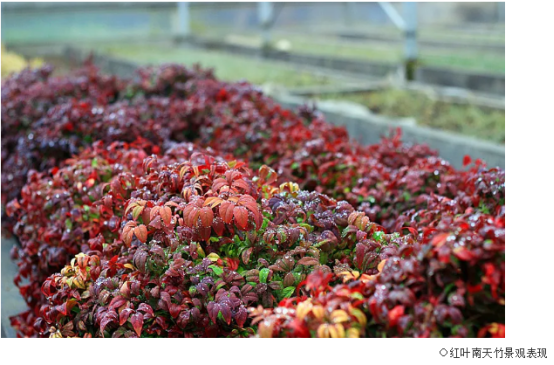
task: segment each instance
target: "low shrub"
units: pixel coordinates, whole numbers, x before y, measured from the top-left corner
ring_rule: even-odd
[[[89,226],[88,221],[76,220],[78,227],[71,227],[71,232],[90,232],[87,236],[66,240],[61,262],[76,251],[83,251],[60,273],[34,282],[41,287],[41,294],[33,297],[38,320],[28,332],[51,333],[55,336],[140,336],[145,322],[149,325],[143,331],[148,336],[229,336],[253,334],[252,329],[243,327],[248,319],[247,307],[258,304],[269,308],[291,295],[311,271],[331,272],[333,267],[357,267],[368,275],[376,273],[378,264],[402,247],[414,243],[409,236],[385,235],[381,228],[344,201],[338,202],[316,192],[299,191],[297,185],[290,183],[276,187],[277,173],[263,165],[255,179],[243,163],[234,161],[225,163],[207,155],[193,154],[185,162],[166,164],[154,157],[145,158],[142,175],[134,157],[142,151],[123,149],[128,159],[117,159],[135,167],[117,174],[99,157],[101,145],[96,145],[94,157],[87,150],[76,162],[58,171],[53,179],[43,179],[44,186],[53,186],[49,182],[66,175],[73,164],[89,176],[84,160],[95,160],[94,167],[109,171],[110,176],[100,175],[97,191],[103,191],[105,195],[96,198],[95,211],[88,210],[89,217],[97,211],[98,219]],[[48,239],[39,251],[59,251],[59,245]],[[46,262],[50,271],[59,271],[58,261],[39,259],[35,266]],[[26,315],[13,323],[23,331],[32,316]],[[106,153],[110,156],[121,145],[112,145]],[[75,187],[79,186],[87,178],[73,181]],[[36,242],[35,238],[29,240],[26,249]],[[377,246],[383,250],[369,255]],[[368,239],[378,236],[378,242]],[[74,199],[72,205],[81,205]]]
[[[399,131],[375,145],[362,146],[350,140],[345,129],[329,125],[318,111],[304,107],[295,112],[286,110],[248,83],[225,83],[215,79],[209,70],[171,65],[139,70],[134,80],[103,76],[91,63],[72,76],[52,77],[50,68],[26,70],[2,83],[2,194],[10,220],[2,227],[14,233],[22,244],[11,251],[20,269],[15,281],[29,308],[11,321],[20,336],[85,337],[166,337],[261,336],[266,337],[449,336],[458,337],[501,334],[504,322],[504,172],[466,158],[464,170],[455,169],[425,145],[403,145]]]

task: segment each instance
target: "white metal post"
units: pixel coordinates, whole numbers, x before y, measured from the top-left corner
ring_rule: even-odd
[[[355,20],[355,16],[356,8],[355,10],[356,4],[353,2],[345,2],[344,13],[345,26],[351,26],[354,24]]]
[[[405,51],[405,79],[409,81],[414,80],[418,55],[417,40],[417,2],[404,2],[403,4]]]
[[[417,44],[417,2],[403,2],[404,27],[405,49],[405,57],[407,61],[415,61],[418,55]]]
[[[178,18],[178,36],[184,38],[190,36],[190,23],[189,2],[177,2]]]
[[[270,29],[271,21],[273,17],[273,2],[258,2],[258,15],[259,23],[261,28],[262,36],[262,46],[263,50],[267,50],[271,43],[271,34]]]

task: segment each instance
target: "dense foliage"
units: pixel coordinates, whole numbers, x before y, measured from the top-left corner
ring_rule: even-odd
[[[74,75],[53,78],[50,67],[24,71],[2,82],[2,199],[10,218],[3,227],[16,235],[21,243],[11,252],[20,270],[15,280],[30,309],[11,320],[21,336],[90,337],[262,336],[267,337],[504,336],[504,172],[467,159],[465,170],[457,170],[424,145],[403,145],[398,132],[378,145],[362,146],[350,140],[344,129],[329,125],[317,111],[304,107],[295,113],[284,109],[248,83],[227,83],[216,80],[209,71],[172,65],[139,70],[133,81],[100,74],[94,66],[88,65]]]

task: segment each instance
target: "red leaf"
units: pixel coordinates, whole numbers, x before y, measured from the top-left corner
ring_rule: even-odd
[[[248,224],[248,213],[247,209],[241,206],[237,206],[233,209],[233,213],[235,221],[235,222],[238,228],[245,230]]]
[[[245,180],[241,179],[237,179],[239,180],[234,181],[232,185],[234,186],[232,187],[237,187],[243,189],[244,191],[248,191],[250,188],[248,184]]]
[[[465,155],[463,159],[463,166],[466,166],[470,164],[472,160],[470,156],[469,155]]]
[[[116,297],[112,299],[109,305],[111,308],[116,309],[126,304],[127,303],[127,299],[122,296],[116,296]]]
[[[223,318],[228,325],[230,325],[232,319],[232,315],[230,307],[225,303],[222,303],[219,305],[220,309],[220,313],[222,314]]]
[[[200,240],[204,241],[208,241],[210,239],[211,233],[211,227],[207,226],[209,227],[198,227],[198,231],[200,239]]]
[[[157,229],[161,229],[162,227],[162,223],[160,216],[156,216],[153,220],[150,221],[149,226],[153,227]]]
[[[113,310],[108,310],[110,311],[105,312],[100,322],[100,331],[102,335],[102,337],[104,336],[103,331],[104,333],[105,328],[108,324],[112,322],[116,322],[117,317],[117,313]]]
[[[235,320],[237,324],[240,328],[242,328],[247,318],[248,314],[247,309],[241,306],[235,315]]]
[[[241,256],[242,259],[245,264],[249,264],[248,263],[250,259],[251,254],[253,250],[253,248],[251,247],[242,251]]]
[[[223,186],[227,186],[228,184],[227,180],[222,178],[219,178],[215,179],[212,185],[212,190],[216,192],[220,192],[219,191]]]
[[[474,256],[473,252],[464,247],[460,246],[455,248],[454,248],[453,252],[455,256],[459,259],[463,261],[468,261],[473,260]]]
[[[207,308],[208,314],[213,323],[216,323],[217,319],[217,316],[219,312],[219,304],[218,304],[214,302],[209,302]]]
[[[439,247],[443,245],[446,241],[448,237],[451,234],[447,233],[440,233],[433,237],[432,241],[431,239],[431,244],[434,246]]]
[[[142,330],[144,318],[142,313],[140,312],[136,312],[136,313],[132,315],[130,321],[133,327],[133,328],[139,337],[140,337]]]
[[[255,199],[252,196],[248,195],[244,195],[238,200],[237,204],[245,207],[250,211],[253,213],[254,219],[256,223],[256,229],[257,227],[258,229],[261,224],[261,220],[262,221],[260,212],[257,204]]]
[[[219,217],[215,217],[212,224],[214,231],[218,236],[222,236],[225,228],[223,220]]]
[[[149,305],[145,303],[141,303],[138,308],[138,309],[136,310],[141,311],[146,314],[146,318],[150,318],[154,317],[154,313],[152,307]]]
[[[389,323],[391,327],[396,325],[397,324],[399,319],[404,315],[404,310],[405,310],[404,306],[400,305],[398,305],[388,312]]]
[[[120,322],[119,320],[119,323],[121,327],[127,320],[130,314],[134,312],[134,310],[130,308],[124,308],[119,315]]]
[[[212,209],[208,207],[205,207],[200,210],[200,220],[202,224],[203,227],[211,227],[213,220],[213,213]]]
[[[418,235],[417,230],[415,228],[411,227],[402,227],[402,229],[406,229],[407,230],[415,237],[419,236]]]
[[[185,218],[185,223],[188,227],[193,228],[196,223],[198,219],[198,217],[200,213],[200,209],[192,204],[188,204],[190,205],[187,205],[183,212],[184,220]]]
[[[233,217],[233,213],[235,205],[231,202],[227,201],[223,201],[220,206],[219,209],[219,213],[224,223],[231,224]]]
[[[298,261],[298,264],[308,266],[314,265],[318,265],[319,263],[319,262],[316,258],[310,257],[304,257]]]

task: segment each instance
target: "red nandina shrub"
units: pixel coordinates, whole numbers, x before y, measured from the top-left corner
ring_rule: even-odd
[[[26,302],[33,314],[25,316],[29,319],[38,314],[38,309],[45,299],[40,291],[41,284],[48,276],[60,270],[78,253],[98,249],[97,245],[90,246],[89,239],[95,239],[100,235],[110,240],[119,235],[115,232],[122,214],[123,207],[138,179],[144,171],[143,162],[148,155],[146,151],[156,149],[147,142],[140,140],[132,144],[114,143],[105,148],[103,142],[99,142],[75,158],[66,161],[66,167],[54,168],[48,173],[30,172],[27,185],[22,189],[21,199],[12,201],[7,207],[8,214],[15,218],[14,234],[18,237],[21,246],[14,246],[12,250],[12,258],[17,260],[19,270],[14,280]],[[168,152],[166,159],[170,162],[176,154],[185,158],[195,151],[204,151],[189,144],[174,145]]]
[[[59,336],[207,336],[252,335],[254,330],[245,327],[248,305],[261,305],[271,308],[280,300],[291,297],[311,270],[331,272],[332,268],[344,270],[355,264],[366,275],[377,273],[377,264],[396,252],[397,248],[413,244],[409,236],[389,235],[346,202],[337,202],[321,194],[298,191],[294,184],[284,184],[279,188],[270,185],[277,179],[276,173],[264,166],[253,181],[250,173],[241,162],[224,163],[206,155],[193,154],[188,161],[166,165],[156,158],[150,157],[144,160],[144,176],[130,176],[132,181],[121,181],[123,173],[103,186],[105,196],[96,200],[99,211],[110,210],[109,229],[99,232],[79,248],[87,254],[77,255],[77,264],[73,264],[43,282],[41,291],[48,304],[42,301],[34,330]],[[128,197],[121,210],[114,209],[114,195]]]
[[[337,277],[319,272],[314,272],[309,276],[305,286],[311,294],[296,301],[284,300],[274,309],[253,308],[249,311],[254,317],[253,324],[258,323],[258,335],[262,337],[399,337],[484,337],[488,330],[493,336],[504,333],[504,218],[496,218],[478,213],[468,213],[457,217],[449,216],[444,218],[430,234],[428,230],[423,239],[392,254],[381,266],[378,275],[362,278],[345,271],[338,271],[338,276],[342,277],[346,284],[330,285]]]
[[[385,169],[394,169],[403,164],[409,165],[417,158],[435,154],[424,147],[406,148],[397,138],[378,147],[362,147],[350,141],[344,128],[334,127],[325,122],[320,114],[304,108],[297,114],[282,108],[248,83],[226,83],[214,79],[210,71],[173,65],[139,70],[136,80],[129,81],[101,75],[91,64],[74,75],[59,77],[50,76],[51,69],[45,68],[38,71],[26,71],[3,82],[2,129],[3,192],[3,204],[17,196],[29,170],[45,171],[58,165],[96,140],[132,142],[138,138],[145,138],[164,151],[170,141],[196,141],[202,146],[209,146],[222,154],[232,154],[252,163],[254,168],[266,164],[279,171],[281,182],[297,181],[303,189],[314,190],[339,198],[347,198],[353,204],[358,204],[359,197],[347,197],[370,166],[383,160]],[[10,220],[5,220],[4,228],[9,228]]]
[[[479,160],[462,170],[455,169],[425,146],[402,144],[400,131],[372,147],[351,141],[345,129],[329,125],[317,111],[304,106],[296,113],[286,110],[248,83],[226,83],[215,79],[210,71],[173,65],[141,69],[133,81],[104,76],[90,64],[72,76],[52,77],[50,68],[24,72],[6,80],[2,87],[2,203],[20,195],[5,208],[12,218],[3,227],[12,230],[22,243],[12,251],[20,269],[15,281],[30,309],[11,320],[21,336],[85,337],[274,336],[300,337],[417,336],[502,336],[504,332],[504,227],[505,179],[503,170],[486,168]]]

